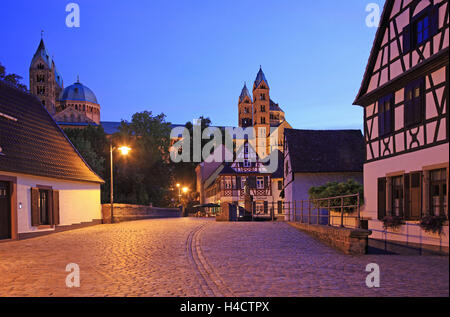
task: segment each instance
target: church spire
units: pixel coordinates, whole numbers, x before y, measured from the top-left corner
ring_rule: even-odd
[[[249,97],[250,101],[252,99],[250,94],[246,85],[246,82],[244,82],[244,87],[243,87],[239,98],[239,102],[242,102],[245,97]]]
[[[260,83],[264,81],[267,86],[268,89],[269,87],[268,82],[266,78],[262,69],[261,64],[256,78],[254,83],[254,87],[253,89],[257,88],[260,84]]]

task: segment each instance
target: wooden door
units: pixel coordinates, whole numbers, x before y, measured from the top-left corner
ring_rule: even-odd
[[[10,191],[8,182],[0,182],[0,239],[7,239],[11,238],[11,220]]]

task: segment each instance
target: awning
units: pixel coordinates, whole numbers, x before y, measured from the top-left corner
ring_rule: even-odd
[[[209,204],[202,204],[193,206],[193,208],[209,208],[220,207],[220,205],[211,203],[207,203]]]

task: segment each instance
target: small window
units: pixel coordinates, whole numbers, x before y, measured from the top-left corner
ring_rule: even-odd
[[[265,117],[261,117],[261,124],[265,124],[266,122]]]
[[[245,160],[243,161],[243,165],[246,169],[247,168],[251,167],[251,164],[249,160]]]
[[[257,177],[257,189],[264,189],[264,177]]]
[[[266,105],[261,105],[261,112],[265,112],[266,111],[265,106]]]
[[[399,177],[394,177],[391,179],[392,183],[392,204],[391,209],[393,217],[394,216],[403,217],[403,176],[397,176]]]
[[[437,170],[430,171],[430,186],[429,190],[430,196],[430,214],[437,216],[439,215],[444,216],[446,212],[447,204],[447,190],[446,169],[441,169]]]
[[[421,123],[423,119],[424,115],[424,106],[425,102],[424,93],[424,79],[422,78],[408,85],[405,89],[405,111],[404,109],[405,117],[404,115],[405,125],[408,127]]]
[[[45,225],[49,225],[50,223],[49,202],[49,191],[47,190],[41,190],[40,188],[39,192],[39,196],[38,205],[39,210],[40,224]]]
[[[427,14],[426,16],[416,22],[415,27],[415,42],[416,46],[421,44],[429,39],[430,29],[429,31],[430,25],[429,17]]]
[[[378,119],[379,132],[379,136],[383,137],[393,132],[394,120],[394,108],[393,110],[394,102],[394,98],[393,94],[391,94],[379,100]]]

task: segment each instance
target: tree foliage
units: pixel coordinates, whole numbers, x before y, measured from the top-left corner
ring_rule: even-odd
[[[352,179],[350,179],[346,182],[328,182],[321,186],[312,187],[308,190],[309,198],[312,200],[322,199],[350,195],[355,195],[359,193],[360,199],[360,204],[364,203],[363,202],[363,187],[364,186]],[[343,198],[343,206],[352,206],[357,204],[357,196],[353,197]],[[330,206],[335,207],[340,206],[342,202],[341,199],[331,199],[330,202]],[[329,202],[325,200],[316,202],[320,207],[327,207]],[[344,208],[344,212],[353,212],[355,209],[352,207]],[[339,211],[340,211],[340,208],[331,208]]]
[[[27,86],[22,84],[21,81],[23,79],[22,77],[18,75],[13,73],[9,74],[6,73],[6,69],[0,62],[0,80],[7,82],[13,86],[20,89],[24,91],[27,91]]]
[[[118,146],[125,145],[130,146],[132,150],[128,156],[123,156],[116,152],[114,157],[115,171],[115,194],[116,200],[124,203],[139,204],[147,204],[151,203],[161,206],[167,206],[170,202],[171,171],[169,167],[170,123],[165,122],[165,114],[153,116],[151,112],[145,111],[143,112],[134,114],[130,123],[123,121],[119,129],[119,132],[113,135],[113,145]]]
[[[96,127],[92,126],[89,126],[83,129],[65,129],[64,131],[72,143],[88,164],[98,175],[104,178],[105,174],[105,165],[107,154],[107,141],[105,132],[101,126]]]

